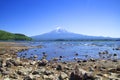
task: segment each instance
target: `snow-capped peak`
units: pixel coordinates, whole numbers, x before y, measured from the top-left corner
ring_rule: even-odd
[[[54,31],[58,33],[65,32],[67,32],[64,28],[58,27],[54,30]]]
[[[57,26],[56,30],[62,29],[64,28],[58,27]]]

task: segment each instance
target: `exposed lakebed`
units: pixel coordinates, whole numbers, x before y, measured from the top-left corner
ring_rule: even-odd
[[[120,50],[116,50],[116,48],[120,48],[120,41],[42,41],[40,42],[28,42],[24,45],[29,46],[42,46],[41,48],[35,47],[37,48],[32,48],[22,52],[19,52],[18,55],[19,57],[23,57],[28,58],[32,57],[36,55],[38,58],[36,59],[41,59],[43,57],[43,53],[45,53],[47,55],[46,59],[49,60],[53,59],[54,58],[58,58],[62,57],[61,60],[64,61],[73,61],[75,59],[88,59],[93,58],[97,59],[101,58],[99,56],[99,52],[109,51],[107,52],[112,55],[115,54],[119,55],[118,56],[118,59],[120,59]],[[112,56],[111,57],[112,59]]]

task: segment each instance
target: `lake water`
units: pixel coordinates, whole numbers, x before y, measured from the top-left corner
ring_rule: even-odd
[[[37,55],[39,60],[40,59],[43,57],[43,54],[41,53],[45,52],[47,55],[47,60],[50,60],[54,58],[60,58],[58,57],[63,56],[62,60],[65,61],[70,61],[76,59],[74,58],[81,59],[86,59],[93,58],[97,59],[100,58],[98,54],[99,52],[107,50],[110,53],[108,54],[112,54],[116,53],[118,55],[118,59],[120,59],[120,50],[113,50],[113,48],[117,48],[120,47],[120,41],[42,41],[44,42],[40,41],[42,42],[27,42],[26,45],[29,46],[40,46],[41,44],[42,48],[35,48],[27,50],[28,51],[20,52],[19,51],[18,56],[25,55],[26,58],[30,58],[31,56],[36,55]],[[78,56],[75,55],[77,52]]]

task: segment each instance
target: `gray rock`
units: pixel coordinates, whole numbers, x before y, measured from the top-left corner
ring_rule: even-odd
[[[86,73],[83,75],[83,79],[86,80],[94,80],[95,79],[93,75],[90,73]]]
[[[1,50],[0,53],[0,55],[4,55],[6,52],[6,50]]]
[[[45,80],[49,80],[49,79],[48,75],[43,75],[43,79]]]
[[[18,75],[16,74],[11,74],[9,77],[13,79],[18,79]]]
[[[77,63],[81,63],[83,61],[79,60],[78,59]]]
[[[118,77],[116,78],[120,78],[120,74],[116,76]]]
[[[53,58],[52,62],[53,61],[58,61],[60,59],[58,58]]]
[[[17,62],[17,61],[13,59],[10,59],[6,61],[6,67],[17,66],[19,66],[19,62]]]
[[[16,72],[18,75],[22,75],[25,76],[27,74],[19,70]]]
[[[53,72],[49,71],[45,71],[44,74],[47,75],[53,74]]]
[[[32,56],[35,58],[38,58],[38,56],[36,55]]]
[[[59,80],[63,80],[69,77],[68,76],[66,73],[62,72],[61,71],[59,78],[61,79]]]
[[[56,71],[57,70],[62,70],[62,65],[57,65]]]
[[[78,73],[72,72],[70,75],[70,79],[68,80],[83,80],[82,75],[77,72]]]
[[[70,80],[94,80],[94,77],[91,73],[84,70],[80,68],[78,67],[80,66],[76,66],[74,71],[70,74]]]
[[[65,71],[66,70],[70,70],[70,69],[68,66],[64,66]]]
[[[6,67],[7,67],[11,68],[12,64],[8,59],[6,62]]]
[[[26,78],[25,76],[23,80],[33,80],[30,76],[26,76]]]
[[[3,60],[4,59],[0,58],[0,67],[4,66],[3,65]]]
[[[43,80],[58,80],[60,79],[56,78],[57,76],[52,74],[50,75],[43,75]]]
[[[120,71],[120,65],[117,66],[117,71]]]
[[[0,69],[0,73],[2,73],[4,71],[1,67]]]
[[[33,75],[36,75],[45,74],[46,70],[45,68],[42,68],[38,69],[32,72]],[[46,74],[47,74],[47,73],[46,72]]]
[[[10,71],[4,71],[3,70],[2,75],[9,75],[10,73]]]
[[[45,68],[41,68],[38,70],[40,73],[43,73],[47,70]]]
[[[55,80],[59,80],[54,78],[56,77],[53,75],[49,75],[49,80]]]
[[[83,60],[82,62],[87,62],[87,60]]]
[[[4,80],[12,80],[9,78],[4,78]]]
[[[36,61],[32,61],[31,60],[30,65],[35,65],[36,63]]]
[[[4,64],[0,62],[0,67],[4,66],[2,65]]]
[[[95,62],[98,61],[93,58],[88,59],[92,62]]]
[[[38,66],[46,66],[48,62],[46,59],[44,59],[38,62]]]
[[[98,67],[98,68],[100,71],[104,71],[105,69],[105,67]]]
[[[11,59],[9,60],[14,66],[18,66],[19,65],[15,60]]]
[[[24,68],[20,67],[23,69],[18,70],[17,73],[19,75],[25,76],[32,72],[32,68],[31,67],[29,68]]]
[[[114,49],[116,50],[120,50],[120,47],[116,48]]]
[[[95,76],[95,80],[103,80],[102,77],[99,76]]]
[[[89,71],[92,72],[94,71],[94,68],[90,67],[89,66]]]
[[[33,71],[33,73],[31,74],[35,75],[39,74],[39,71]]]

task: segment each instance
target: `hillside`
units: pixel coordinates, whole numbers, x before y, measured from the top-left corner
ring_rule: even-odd
[[[33,40],[31,38],[26,36],[27,35],[21,34],[14,34],[6,31],[0,30],[0,40]]]

